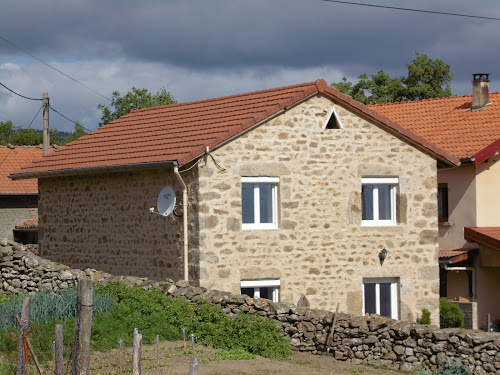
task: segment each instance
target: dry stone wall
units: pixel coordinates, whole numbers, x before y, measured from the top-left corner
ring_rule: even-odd
[[[284,336],[289,337],[293,350],[322,354],[326,352],[331,337],[331,348],[329,352],[334,359],[350,361],[355,364],[365,364],[409,371],[425,368],[434,370],[449,357],[458,358],[476,374],[500,374],[500,334],[458,329],[440,329],[432,325],[423,325],[372,315],[360,316],[338,313],[332,330],[335,314],[329,311],[306,308],[286,303],[272,303],[271,301],[198,287],[189,286],[184,280],[175,283],[171,280],[159,282],[137,277],[114,276],[101,271],[90,269],[84,271],[72,269],[66,266],[48,261],[31,253],[23,246],[3,239],[0,243],[0,293],[30,293],[41,290],[54,291],[74,286],[79,277],[90,277],[94,282],[103,284],[116,281],[121,281],[130,286],[136,285],[147,289],[156,287],[175,297],[182,297],[194,303],[202,299],[221,307],[225,313],[232,315],[242,312],[254,314],[274,320]]]

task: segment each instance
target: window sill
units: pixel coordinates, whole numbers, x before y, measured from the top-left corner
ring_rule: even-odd
[[[438,222],[438,226],[441,227],[451,227],[452,225],[452,223],[447,221],[445,222],[440,222],[442,221]]]
[[[258,230],[260,231],[265,230],[263,231],[271,230],[275,230],[279,229],[278,227],[274,226],[270,226],[252,225],[247,225],[243,224],[242,226],[242,230],[245,231],[254,231]]]

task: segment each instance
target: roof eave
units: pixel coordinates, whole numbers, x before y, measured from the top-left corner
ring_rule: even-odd
[[[142,169],[161,167],[172,166],[172,167],[178,165],[178,161],[174,160],[172,161],[152,162],[146,163],[124,164],[97,166],[81,168],[77,168],[31,172],[18,173],[9,175],[12,180],[17,180],[33,178],[43,178],[61,176],[77,175],[95,172],[118,171],[122,171]]]
[[[38,192],[32,192],[28,193],[24,192],[10,193],[1,193],[0,191],[0,196],[17,196],[21,195],[25,196],[26,195],[33,196],[37,196],[38,194]]]
[[[500,138],[499,138],[472,156],[475,160],[475,165],[478,165],[487,160],[496,154],[500,152]]]

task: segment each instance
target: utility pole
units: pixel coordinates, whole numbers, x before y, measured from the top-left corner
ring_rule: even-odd
[[[42,98],[43,96],[43,155],[47,155],[49,153],[50,145],[49,122],[49,99],[48,92],[44,92]]]

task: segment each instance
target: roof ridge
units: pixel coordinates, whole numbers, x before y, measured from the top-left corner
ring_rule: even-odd
[[[257,90],[249,92],[234,94],[212,98],[172,104],[143,108],[133,110],[133,113],[143,112],[151,109],[152,108],[156,108],[167,107],[171,108],[200,103],[205,103],[217,101],[221,100],[225,100],[238,97],[242,97],[269,92],[279,91],[307,86],[311,86],[316,85],[316,82],[305,82],[297,84],[265,89],[261,90]],[[123,118],[124,116],[120,117]]]

